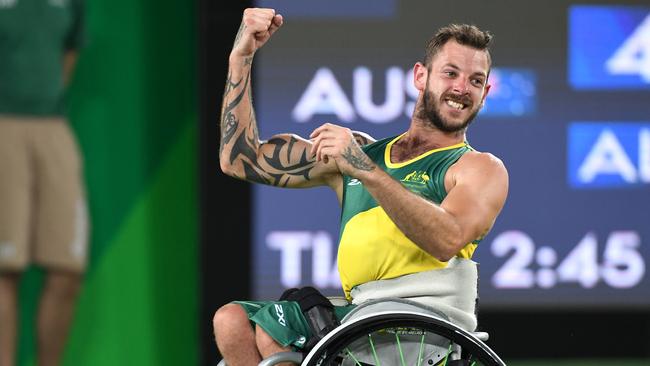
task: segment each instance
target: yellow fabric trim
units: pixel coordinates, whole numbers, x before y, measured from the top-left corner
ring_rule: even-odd
[[[430,155],[437,152],[458,148],[467,145],[465,141],[457,144],[445,147],[434,149],[424,153],[416,157],[404,162],[396,163],[392,163],[390,157],[390,152],[393,144],[402,137],[405,133],[399,136],[398,136],[390,142],[388,144],[386,147],[384,156],[385,160],[385,163],[388,168],[400,168],[405,166]]]
[[[457,257],[467,259],[471,259],[478,245],[472,242],[472,243],[467,244],[456,256]]]

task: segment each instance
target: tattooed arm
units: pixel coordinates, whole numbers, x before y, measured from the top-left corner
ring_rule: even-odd
[[[312,143],[295,135],[287,134],[277,135],[266,141],[260,141],[255,113],[252,105],[251,84],[251,68],[254,54],[282,24],[283,19],[271,9],[246,9],[229,60],[229,71],[224,93],[221,120],[221,134],[220,161],[221,169],[227,174],[247,181],[285,187],[306,187],[318,185],[329,185],[336,189],[340,181],[340,172],[334,162],[317,161],[310,152]],[[364,134],[355,133],[355,137],[362,143],[373,142],[372,138]]]

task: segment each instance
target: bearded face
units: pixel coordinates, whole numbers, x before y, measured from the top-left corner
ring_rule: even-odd
[[[481,105],[475,105],[469,96],[456,95],[450,92],[444,93],[441,97],[435,94],[428,88],[424,90],[422,102],[416,112],[416,116],[420,119],[429,123],[438,129],[444,132],[451,133],[462,131],[466,129],[476,116],[480,110]],[[462,119],[444,117],[441,112],[441,108],[444,103],[445,108],[451,108],[461,112],[467,109],[469,113]]]
[[[417,64],[416,86],[422,93],[413,116],[445,133],[463,132],[477,115],[490,88],[487,82],[489,71],[489,61],[487,52],[462,45],[454,41],[448,41],[432,59],[430,65],[426,66],[421,64]]]

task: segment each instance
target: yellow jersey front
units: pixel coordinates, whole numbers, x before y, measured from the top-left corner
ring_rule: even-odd
[[[340,239],[338,254],[338,268],[346,298],[350,299],[350,292],[353,287],[371,281],[394,278],[413,273],[436,269],[445,268],[448,263],[440,261],[423,250],[405,236],[357,179],[345,176],[344,181]],[[411,191],[437,204],[441,203],[447,193],[444,187],[444,177],[449,167],[454,164],[464,153],[473,150],[466,142],[429,151],[411,160],[400,163],[390,163],[390,149],[400,136],[381,140],[363,147],[364,152],[381,168]],[[456,256],[470,259],[478,244],[478,240],[466,245]]]

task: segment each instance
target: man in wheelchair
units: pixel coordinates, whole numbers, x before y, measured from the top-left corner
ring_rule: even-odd
[[[503,163],[492,154],[475,151],[466,140],[466,129],[482,106],[490,87],[488,83],[491,61],[488,47],[492,36],[474,26],[453,24],[440,29],[428,42],[423,60],[414,65],[414,84],[419,93],[409,128],[403,134],[375,141],[365,134],[329,123],[320,126],[306,139],[290,134],[275,135],[267,141],[260,141],[251,96],[251,68],[254,55],[282,25],[284,19],[272,9],[246,9],[229,58],[229,73],[224,94],[221,121],[220,165],[224,173],[247,181],[283,187],[300,188],[327,185],[335,191],[342,207],[338,265],[346,301],[340,306],[333,306],[319,294],[309,290],[288,293],[281,301],[239,301],[222,306],[214,315],[214,329],[218,348],[229,366],[258,364],[262,359],[283,351],[304,349],[314,344],[312,337],[320,338],[357,305],[371,300],[391,297],[410,300],[438,310],[463,330],[472,331],[476,328],[477,268],[471,257],[479,242],[491,228],[506,199],[508,187],[508,175]]]

